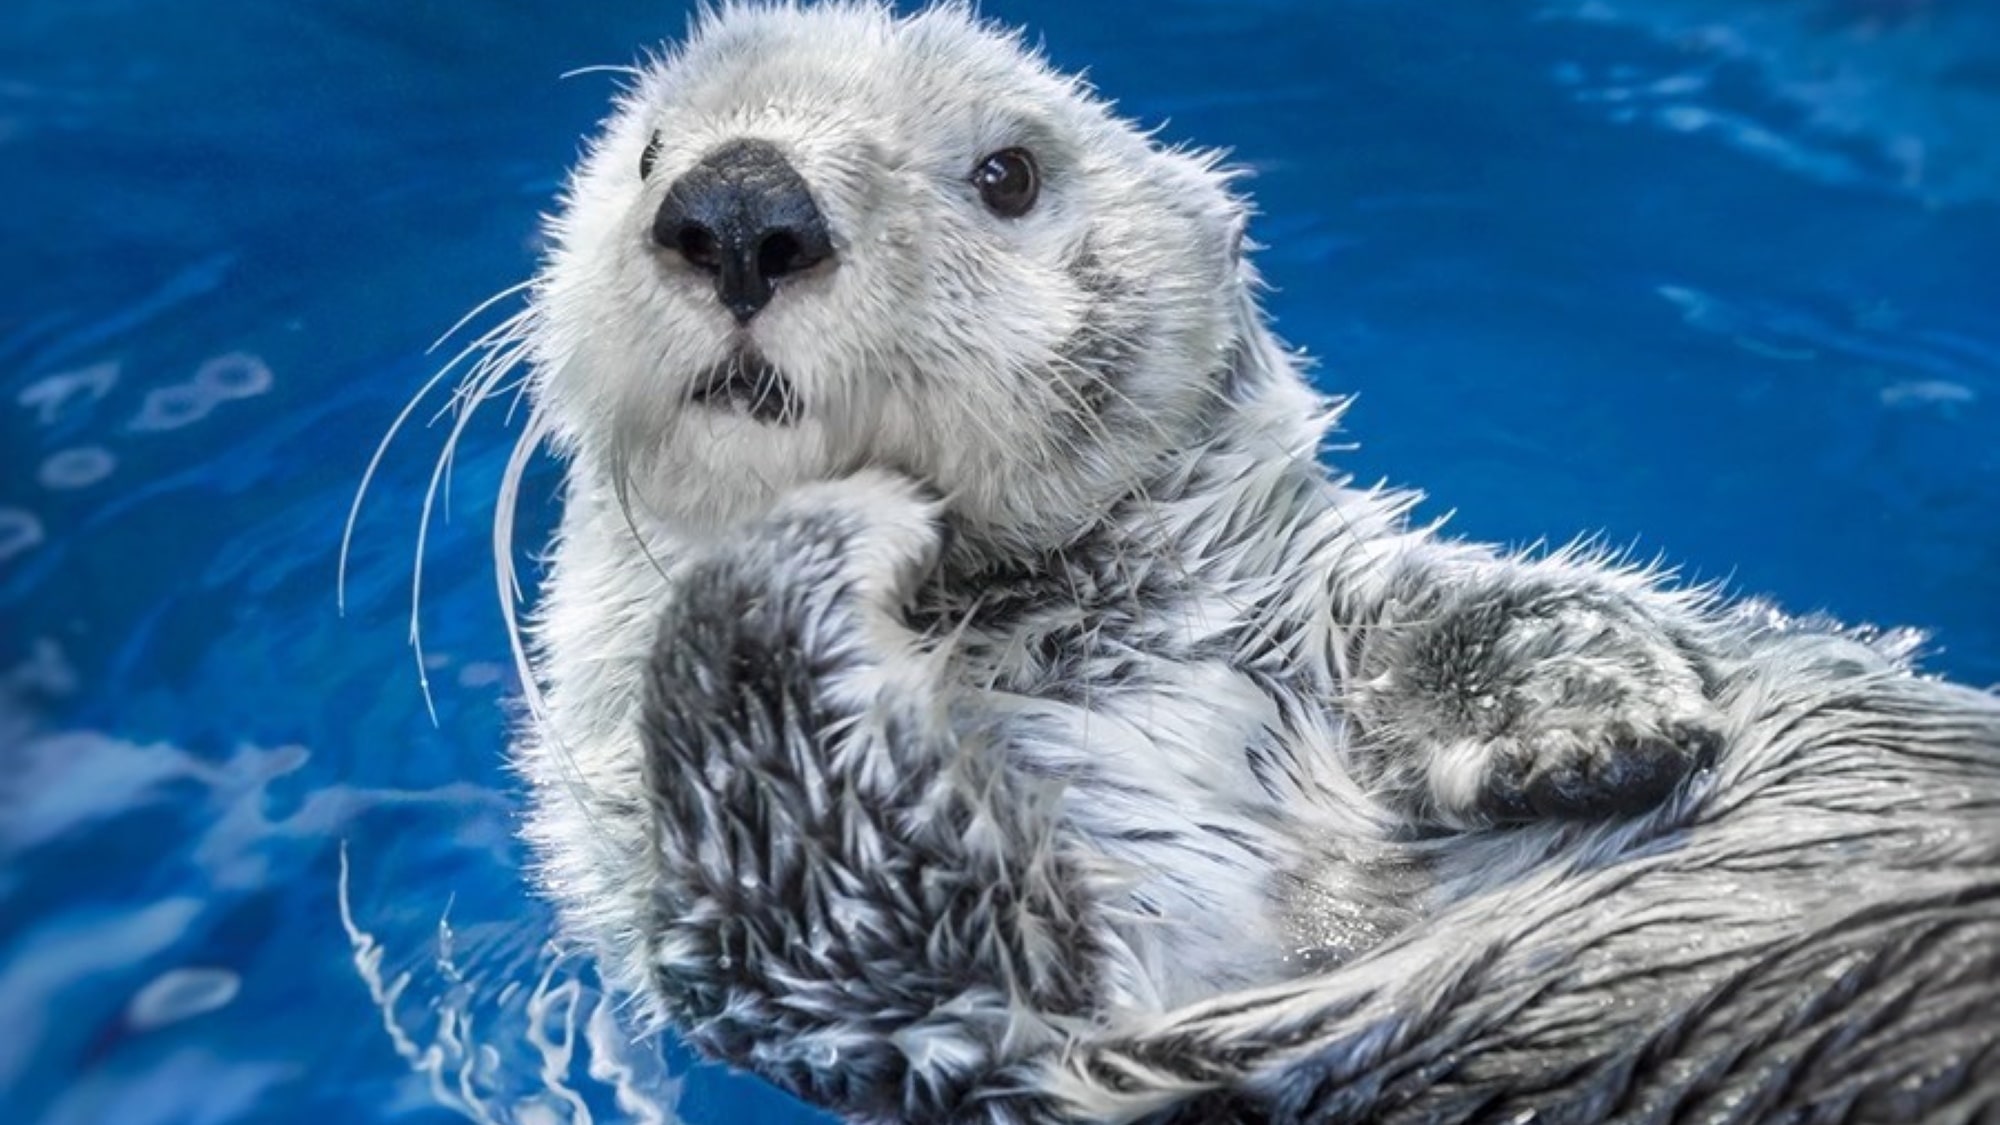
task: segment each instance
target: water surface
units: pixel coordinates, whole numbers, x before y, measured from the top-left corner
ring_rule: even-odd
[[[521,798],[501,759],[511,686],[485,537],[507,432],[496,412],[463,445],[447,522],[430,541],[424,613],[435,721],[405,641],[417,503],[441,434],[421,432],[394,449],[364,517],[344,619],[333,602],[337,531],[376,437],[440,359],[424,350],[462,312],[532,269],[540,214],[612,90],[609,77],[562,73],[630,58],[683,25],[681,4],[444,3],[15,0],[0,22],[0,800],[0,1115],[11,1123],[810,1121],[785,1098],[653,1043],[632,1046],[585,966],[550,953],[550,915],[527,887],[514,831]],[[1980,684],[2000,674],[2000,11],[1972,0],[1582,0],[1436,3],[1179,0],[1092,4],[991,0],[989,14],[1032,25],[1061,66],[1087,69],[1126,111],[1180,140],[1231,146],[1262,206],[1255,226],[1281,332],[1320,358],[1324,386],[1359,394],[1343,464],[1364,478],[1422,485],[1463,534],[1517,543],[1592,532],[1798,609],[1935,630],[1931,669]],[[529,539],[549,525],[552,465],[532,477]]]

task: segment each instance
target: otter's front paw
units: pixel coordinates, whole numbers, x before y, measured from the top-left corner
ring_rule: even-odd
[[[935,494],[914,479],[885,470],[867,469],[841,479],[810,485],[788,494],[751,535],[776,550],[781,559],[788,552],[811,581],[832,584],[870,609],[897,611],[936,567],[946,543],[941,504]]]
[[[1721,716],[1705,693],[1702,673],[1664,627],[1619,594],[1571,588],[1502,588],[1463,591],[1377,639],[1377,674],[1358,689],[1357,710],[1378,758],[1385,786],[1445,824],[1459,827],[1547,818],[1584,819],[1634,813],[1655,806],[1685,778],[1711,760],[1721,744]]]
[[[905,606],[940,559],[944,538],[939,502],[918,482],[886,472],[868,471],[843,479],[816,484],[789,494],[772,510],[725,539],[681,561],[661,616],[654,656],[656,676],[662,692],[676,697],[715,690],[727,693],[760,681],[795,673],[806,679],[830,666],[878,662],[907,650],[915,641],[905,622]],[[764,697],[778,698],[799,685],[757,683]],[[734,705],[709,701],[726,711]]]

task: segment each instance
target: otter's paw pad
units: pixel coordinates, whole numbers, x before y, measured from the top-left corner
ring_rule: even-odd
[[[1587,727],[1544,729],[1525,739],[1508,739],[1482,746],[1461,746],[1459,753],[1439,756],[1433,774],[1435,796],[1463,819],[1490,822],[1515,822],[1544,819],[1592,819],[1636,814],[1657,806],[1690,775],[1712,763],[1723,741],[1717,725],[1704,719],[1676,721],[1646,730],[1627,722],[1614,722],[1594,729]]]

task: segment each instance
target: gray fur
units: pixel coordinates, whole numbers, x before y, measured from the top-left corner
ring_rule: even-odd
[[[1853,641],[1808,630],[1760,627],[1748,611],[1734,623],[1743,645],[1721,681],[1730,737],[1716,769],[1662,808],[1627,825],[1575,833],[1526,828],[1511,848],[1489,835],[1451,861],[1513,871],[1513,878],[1453,904],[1341,970],[1215,1001],[1081,1046],[1029,1081],[1060,1096],[987,1107],[992,1119],[1311,1122],[1979,1122],[2000,1120],[2000,706],[1991,695],[1913,676],[1896,660]]]
[[[564,520],[526,654],[532,713],[516,744],[542,883],[614,983],[700,1048],[858,1120],[1462,1121],[1483,1120],[1886,1120],[1990,1114],[2000,862],[2000,708],[1991,697],[1923,680],[1854,640],[1786,626],[1586,552],[1512,557],[1408,523],[1410,497],[1329,480],[1316,453],[1339,408],[1316,398],[1262,321],[1242,236],[1245,210],[1210,157],[1162,150],[1007,37],[952,6],[901,18],[871,5],[724,6],[639,78],[574,176],[525,320],[512,322],[466,394],[485,398],[524,349],[533,409],[508,482],[543,440],[568,459]],[[832,233],[835,260],[785,280],[747,328],[721,309],[708,282],[652,245],[647,224],[675,178],[718,144],[770,144],[803,175]],[[1016,219],[984,212],[965,175],[988,151],[1031,147],[1047,176],[1040,205]]]

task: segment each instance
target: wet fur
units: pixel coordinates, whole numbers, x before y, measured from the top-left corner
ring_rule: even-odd
[[[1896,1120],[1993,1112],[1995,935],[2000,934],[2000,708],[1991,697],[1913,677],[1899,657],[1582,552],[1512,558],[1408,524],[1409,497],[1330,481],[1316,456],[1339,407],[1316,398],[1260,319],[1238,202],[1211,157],[1162,150],[1005,36],[948,7],[901,19],[872,6],[726,7],[704,18],[681,51],[644,67],[573,178],[527,312],[502,327],[460,395],[476,405],[525,360],[531,405],[495,535],[505,545],[521,466],[544,443],[568,461],[563,521],[522,655],[531,711],[516,744],[541,882],[614,983],[700,1048],[856,1119],[1388,1121],[1679,1119],[1712,1106],[1720,1119]],[[744,134],[775,142],[812,186],[837,240],[839,266],[788,280],[750,331],[787,395],[782,420],[698,401],[703,380],[739,361],[733,322],[643,235],[674,170]],[[963,175],[985,151],[1025,142],[1045,160],[1049,188],[1037,212],[1010,224],[982,212]]]
[[[1625,825],[1575,833],[1527,828],[1512,842],[1488,836],[1451,862],[1486,866],[1493,882],[1339,970],[1230,996],[1088,1042],[1020,1077],[1042,1092],[988,1105],[986,1119],[1420,1123],[1499,1122],[1982,1122],[2000,1119],[2000,705],[1992,695],[1911,675],[1890,651],[1782,622],[1749,606],[1737,621],[1743,647],[1722,678],[1729,742],[1717,769],[1665,807]]]

